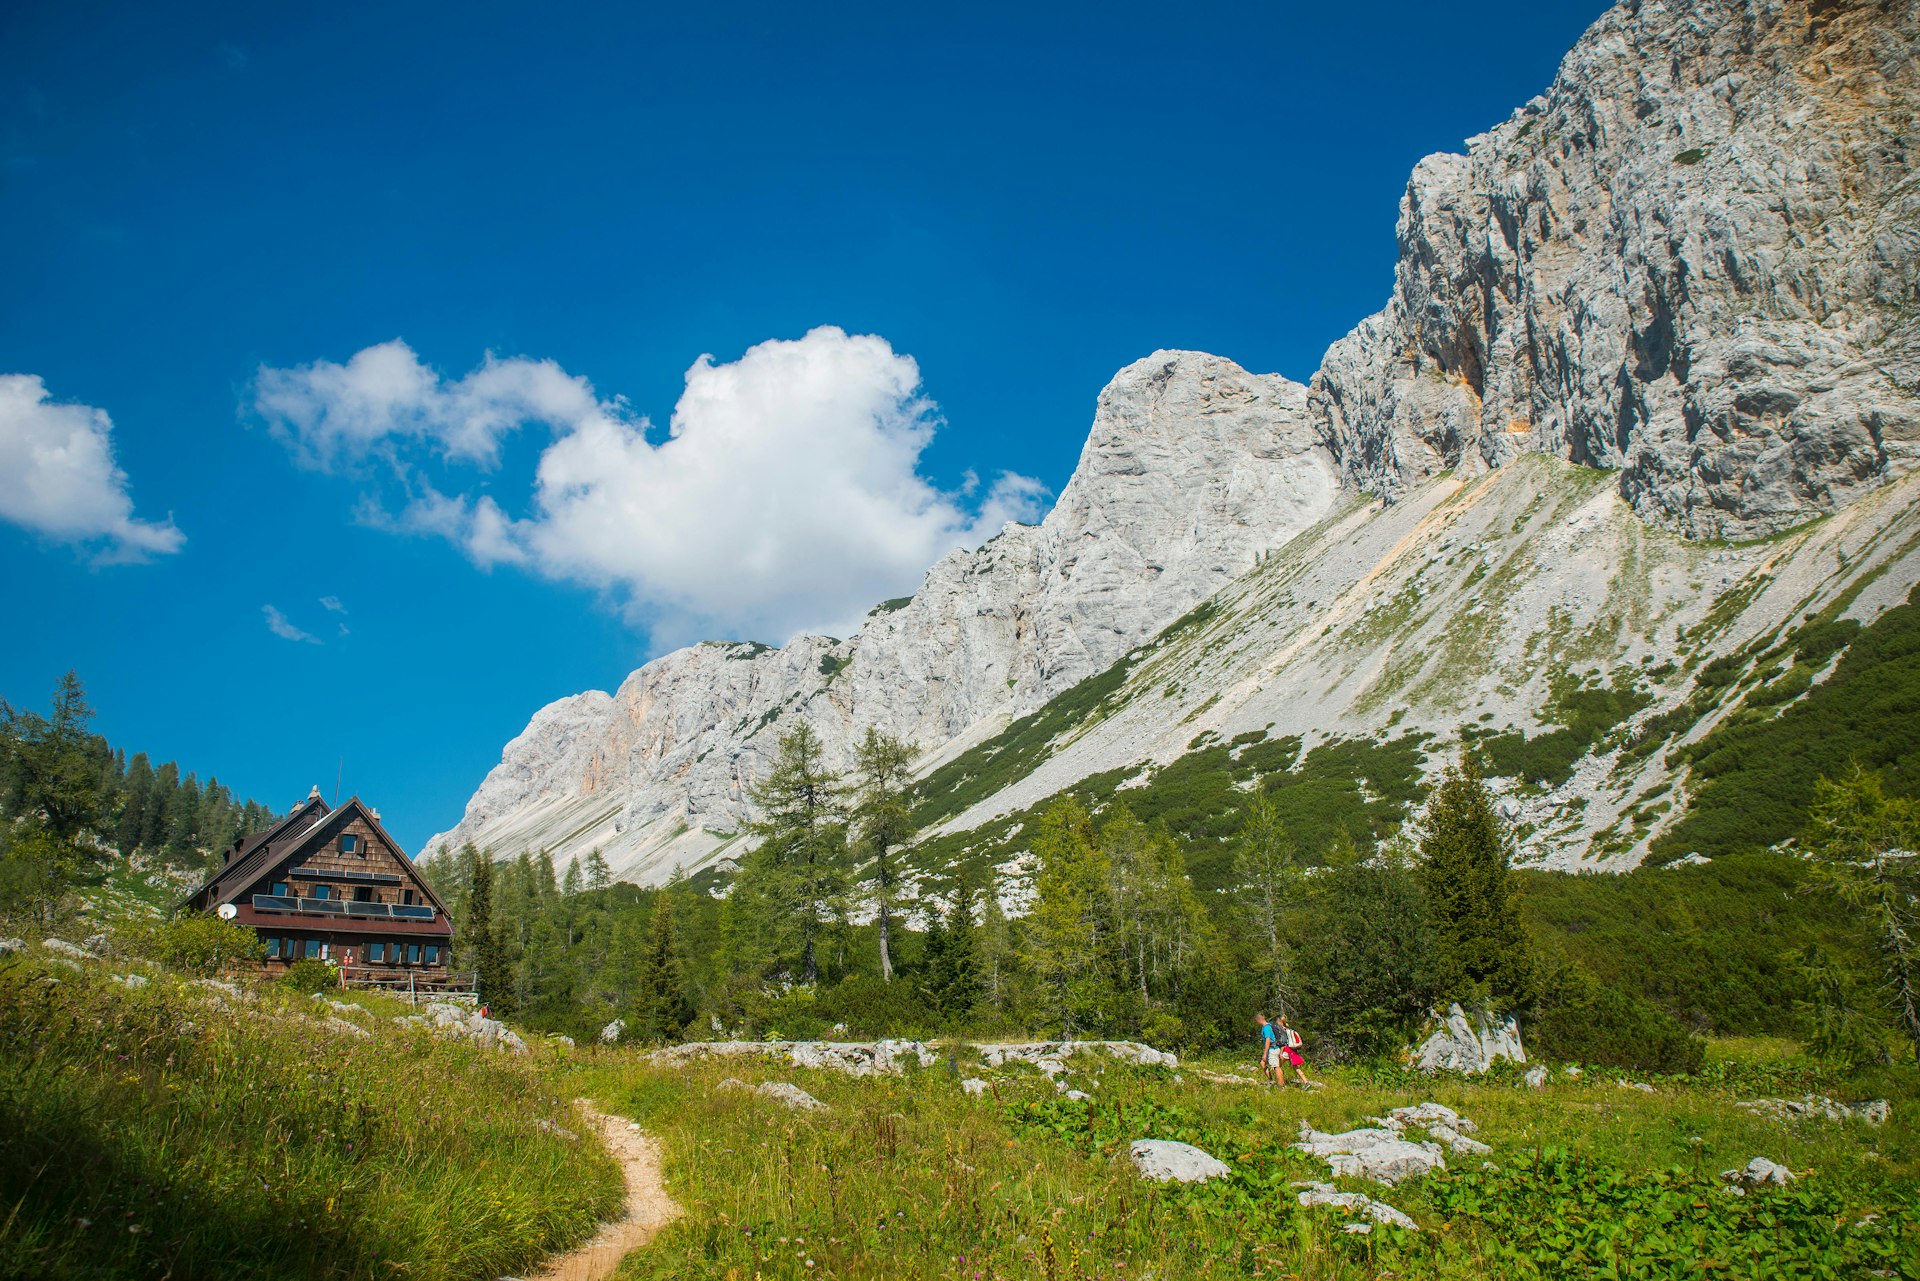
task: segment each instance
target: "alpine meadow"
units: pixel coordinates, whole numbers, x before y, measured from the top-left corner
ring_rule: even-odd
[[[462,15],[460,33],[259,15],[192,35],[263,114],[200,102],[213,82],[128,10],[108,43],[154,111],[151,136],[37,86],[4,146],[51,263],[154,243],[178,202],[269,201],[196,252],[216,280],[243,270],[260,332],[178,323],[231,424],[63,400],[136,394],[137,366],[56,396],[40,373],[0,373],[0,512],[22,577],[0,708],[0,1279],[655,1279],[1920,1278],[1920,278],[1920,7],[1909,0],[1620,0],[1581,34],[1540,93],[1406,179],[1387,303],[1330,344],[1305,382],[1169,345],[1113,373],[1058,494],[1025,474],[1033,414],[975,439],[969,420],[1065,378],[1102,309],[1168,312],[1142,330],[1190,342],[1291,308],[1247,255],[1314,257],[1310,242],[1228,234],[1249,201],[1298,218],[1333,162],[1250,155],[1240,137],[1306,138],[1249,27],[1243,58],[1202,60],[1167,15],[875,16],[759,14]],[[1059,363],[998,354],[1003,402],[942,389],[942,359],[1011,342],[993,316],[1069,296],[1072,261],[1117,273],[1131,244],[1141,297],[1028,317],[1058,329]],[[608,333],[646,357],[708,343],[666,421],[524,347],[602,354]],[[152,153],[70,241],[49,177],[98,118]],[[1381,15],[1366,66],[1457,112],[1428,55],[1385,29],[1456,15]],[[72,17],[37,6],[7,25],[50,69],[77,55]],[[391,332],[400,323],[484,360],[450,377]],[[233,173],[187,135],[285,140]],[[1163,114],[1191,154],[1144,135],[1116,170],[1105,140]],[[1358,113],[1342,153],[1426,126]],[[61,334],[95,331],[53,307],[34,357],[53,378]],[[955,457],[995,440],[1014,462],[993,478]],[[1165,83],[1117,70],[1166,46]],[[1168,267],[1211,235],[1235,257]],[[174,278],[134,274],[133,296],[173,297]],[[336,86],[366,75],[365,108],[339,108]]]

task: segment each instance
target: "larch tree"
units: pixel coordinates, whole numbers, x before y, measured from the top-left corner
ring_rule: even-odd
[[[1515,884],[1510,865],[1510,836],[1495,811],[1493,797],[1471,753],[1444,773],[1426,808],[1420,847],[1422,883],[1438,946],[1437,971],[1439,998],[1468,1001],[1484,995],[1503,1008],[1528,1005],[1534,996],[1534,966],[1530,945],[1515,899]]]
[[[497,1013],[511,1011],[515,995],[513,973],[497,933],[493,917],[495,874],[493,860],[470,842],[463,848],[470,867],[466,917],[461,930],[463,947],[474,969],[480,998],[494,1007]]]
[[[892,933],[899,892],[899,874],[894,854],[913,837],[914,829],[905,794],[915,747],[869,727],[857,750],[854,820],[858,855],[872,868],[874,889],[871,897],[876,914],[880,976],[886,982],[893,980]]]
[[[678,1038],[693,1013],[686,991],[673,921],[672,896],[663,890],[656,893],[640,961],[636,985],[636,1030],[649,1040],[666,1041]]]
[[[1117,980],[1125,981],[1115,964],[1117,952],[1112,904],[1108,896],[1111,871],[1090,817],[1079,801],[1070,797],[1056,802],[1042,814],[1032,848],[1038,864],[1034,879],[1035,896],[1022,931],[1022,961],[1032,977],[1038,1008],[1034,1013],[1070,1037],[1078,1030],[1102,1027],[1110,1020]]]
[[[1920,804],[1913,798],[1887,796],[1880,774],[1857,769],[1840,783],[1820,778],[1804,839],[1814,884],[1846,906],[1873,939],[1881,964],[1880,997],[1894,1021],[1920,1060],[1920,907]]]
[[[848,877],[844,793],[841,776],[825,766],[823,745],[809,724],[802,722],[782,737],[772,766],[766,777],[751,789],[750,796],[762,816],[746,828],[759,842],[742,865],[740,881],[757,883],[748,886],[766,915],[765,926],[780,958],[798,950],[798,978],[811,984],[820,975],[817,950],[824,927],[844,905]]]
[[[1242,889],[1242,910],[1257,941],[1264,999],[1272,1004],[1273,1012],[1285,1016],[1293,993],[1290,978],[1290,951],[1282,937],[1282,917],[1300,893],[1305,880],[1297,846],[1268,794],[1256,792],[1251,800],[1234,853],[1233,871]]]

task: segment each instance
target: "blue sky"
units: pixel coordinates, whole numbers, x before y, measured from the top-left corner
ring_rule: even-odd
[[[1598,5],[1144,6],[617,5],[109,6],[25,1],[0,8],[0,557],[13,617],[0,634],[0,696],[37,706],[69,666],[87,681],[104,734],[282,808],[341,771],[410,846],[449,826],[504,744],[544,702],[590,687],[611,689],[640,661],[694,635],[780,640],[798,626],[839,627],[872,600],[910,590],[939,548],[1039,510],[1070,474],[1101,386],[1120,367],[1162,346],[1202,349],[1305,380],[1327,345],[1386,299],[1397,202],[1414,161],[1491,126],[1544,87]]]

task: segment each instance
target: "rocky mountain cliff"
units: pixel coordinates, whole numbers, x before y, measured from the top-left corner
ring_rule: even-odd
[[[1048,518],[942,560],[911,600],[879,606],[854,638],[799,637],[784,648],[705,643],[647,663],[610,696],[591,691],[540,711],[439,842],[606,853],[617,873],[644,882],[714,858],[739,828],[746,788],[787,726],[806,718],[840,760],[871,724],[951,761],[1086,677],[1106,670],[1221,589],[1235,630],[1151,709],[1109,718],[949,827],[1004,814],[1093,770],[1176,755],[1196,733],[1280,723],[1311,737],[1403,724],[1540,726],[1554,672],[1648,658],[1689,635],[1695,661],[1842,592],[1866,611],[1916,572],[1899,526],[1912,505],[1904,484],[1920,446],[1920,182],[1911,173],[1920,95],[1920,5],[1716,0],[1690,5],[1619,4],[1582,37],[1547,92],[1457,154],[1422,161],[1402,201],[1395,287],[1388,306],[1331,347],[1309,388],[1198,353],[1161,352],[1122,371],[1104,391],[1077,470]],[[1856,504],[1847,521],[1779,548],[1716,549],[1688,538],[1759,538]],[[1619,814],[1583,801],[1554,855],[1577,860]],[[1365,641],[1338,657],[1328,642],[1365,624]],[[1604,624],[1607,644],[1572,645]],[[1510,466],[1531,452],[1565,461]]]

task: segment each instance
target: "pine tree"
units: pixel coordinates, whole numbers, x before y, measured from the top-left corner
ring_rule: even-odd
[[[562,881],[561,892],[565,898],[571,899],[577,896],[581,890],[581,879],[582,875],[579,858],[576,856],[570,860]]]
[[[590,853],[584,865],[584,888],[589,891],[605,890],[611,883],[612,878],[609,867],[600,849],[596,847]]]
[[[635,1032],[652,1041],[676,1040],[692,1015],[691,1005],[687,998],[673,921],[672,896],[664,890],[655,893],[655,900],[637,975]]]
[[[1426,809],[1421,844],[1421,878],[1436,936],[1438,989],[1441,1000],[1471,1001],[1486,996],[1502,1008],[1528,1005],[1534,996],[1534,967],[1529,942],[1515,902],[1515,887],[1509,860],[1510,840],[1476,761],[1470,754],[1444,774]]]
[[[823,748],[812,727],[803,722],[783,737],[769,775],[749,793],[762,817],[746,827],[759,841],[743,864],[734,892],[747,891],[740,908],[756,910],[760,919],[735,923],[739,927],[764,929],[776,962],[798,952],[799,979],[811,984],[819,974],[817,949],[824,926],[845,900],[847,849],[840,776],[826,768]]]
[[[893,919],[900,885],[893,853],[912,838],[914,828],[905,795],[908,772],[917,749],[869,727],[858,749],[856,774],[858,786],[855,817],[859,854],[872,863],[874,888],[872,897],[877,919],[880,977],[889,983],[895,975],[891,952]]]
[[[514,1004],[515,988],[512,970],[496,933],[493,912],[495,873],[492,858],[469,843],[462,849],[470,868],[470,888],[462,934],[463,947],[475,972],[480,999],[490,1005],[496,1014],[509,1012]]]

